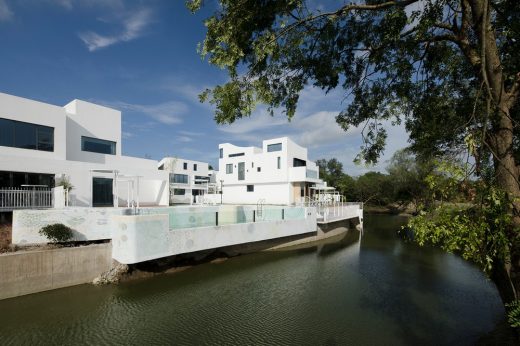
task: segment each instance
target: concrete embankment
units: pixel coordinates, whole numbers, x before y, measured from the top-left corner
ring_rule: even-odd
[[[4,299],[38,292],[92,282],[93,279],[112,267],[111,243],[105,243],[79,247],[61,248],[48,250],[22,251],[14,253],[0,254],[0,299]]]

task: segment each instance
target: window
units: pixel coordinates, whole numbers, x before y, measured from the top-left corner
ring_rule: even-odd
[[[116,142],[94,138],[83,136],[81,138],[81,150],[90,152],[115,155],[116,153]]]
[[[53,151],[54,147],[54,128],[46,126],[6,119],[0,118],[0,145],[4,146],[44,151]]]
[[[197,164],[193,164],[193,170],[196,171],[197,171]]]
[[[43,185],[49,187],[55,187],[54,174],[28,173],[22,172],[0,171],[0,188],[13,187],[19,188],[23,186],[20,185]]]
[[[271,144],[267,145],[267,150],[268,152],[272,152],[281,151],[282,149],[282,145],[281,143],[277,143],[275,144]]]
[[[254,192],[254,185],[247,185],[247,192]]]
[[[280,169],[281,167],[281,157],[277,157],[277,169]]]
[[[207,176],[196,176],[194,177],[195,179],[194,184],[205,184],[209,182],[210,178]]]
[[[261,172],[261,167],[257,167],[257,172]]]
[[[238,165],[238,180],[245,180],[245,162],[239,162]]]
[[[185,189],[173,189],[173,194],[176,195],[185,195]]]
[[[187,171],[188,165],[185,161],[183,164],[183,168],[185,171],[186,169]]]
[[[219,157],[222,158],[223,158],[223,148],[220,148],[219,151]]]
[[[188,175],[182,174],[170,174],[170,183],[188,184]]]
[[[293,158],[293,167],[301,167],[306,166],[306,162],[307,161],[303,160],[297,158]]]
[[[232,174],[233,172],[233,165],[231,164],[226,164],[226,174]]]
[[[113,198],[113,180],[109,178],[99,178],[93,177],[93,187],[92,194],[93,192],[92,205],[95,207],[112,207],[114,203]]]
[[[164,170],[164,164],[162,164],[157,168],[160,170]]]
[[[254,162],[251,162],[251,168],[254,168]]]
[[[318,179],[318,172],[314,170],[307,169],[306,172],[306,176],[307,178]]]
[[[238,157],[246,155],[242,152],[243,153],[239,153],[229,154],[228,157]]]

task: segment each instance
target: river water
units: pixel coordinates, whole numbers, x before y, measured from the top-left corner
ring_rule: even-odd
[[[361,239],[354,233],[341,241],[288,251],[260,253],[236,257],[221,263],[207,263],[176,274],[166,274],[114,286],[99,287],[84,285],[0,301],[0,345],[220,345],[470,345],[492,329],[503,317],[504,312],[496,289],[476,268],[453,255],[403,242],[394,234],[405,219],[386,215],[365,215],[365,233]]]

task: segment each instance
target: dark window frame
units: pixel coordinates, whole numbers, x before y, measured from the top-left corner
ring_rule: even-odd
[[[54,152],[54,134],[55,128],[50,126],[43,125],[4,118],[0,118],[0,146],[10,147],[22,149],[36,150],[41,151]],[[29,131],[29,135],[27,138],[27,133],[23,134],[23,131]],[[46,136],[48,140],[41,140]],[[26,140],[25,144],[22,140]]]
[[[189,184],[189,179],[187,174],[170,174],[170,183],[179,184]]]
[[[108,155],[116,155],[117,151],[117,142],[98,138],[86,136],[81,136],[81,150],[85,152],[89,152]],[[91,148],[87,148],[86,145],[89,144],[89,139],[90,141],[91,139],[90,144],[94,144],[109,145],[110,150],[109,151],[111,152],[106,152],[98,150]]]
[[[254,185],[246,185],[247,188],[246,189],[247,192],[254,192]]]
[[[282,151],[282,147],[283,149],[282,143],[272,143],[267,145],[267,152],[275,152]]]

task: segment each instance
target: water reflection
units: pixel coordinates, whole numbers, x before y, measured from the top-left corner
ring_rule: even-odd
[[[0,302],[0,344],[49,344],[115,344],[136,345],[151,344],[208,345],[218,344],[235,345],[253,344],[288,345],[438,345],[447,344],[470,345],[490,329],[504,315],[499,298],[492,284],[483,277],[477,269],[457,258],[432,249],[419,248],[402,242],[394,233],[404,219],[390,216],[365,216],[365,233],[360,241],[358,232],[352,232],[344,237],[308,247],[299,247],[286,251],[261,253],[237,257],[219,264],[208,263],[174,275],[164,275],[114,286],[98,287],[86,285],[7,300]]]

